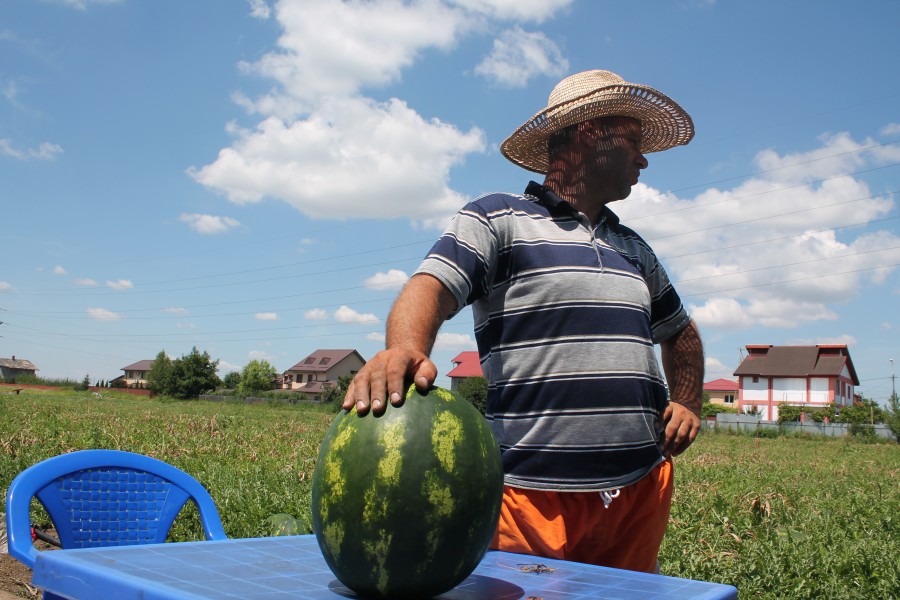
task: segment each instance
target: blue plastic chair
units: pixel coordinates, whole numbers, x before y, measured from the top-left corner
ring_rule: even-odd
[[[213,499],[204,487],[193,477],[172,465],[141,454],[110,450],[84,450],[56,456],[29,467],[12,481],[6,496],[6,518],[9,554],[33,570],[38,551],[32,543],[30,513],[31,500],[35,496],[47,511],[57,532],[62,549],[75,548],[163,543],[176,517],[189,498],[197,505],[206,540],[227,539]]]

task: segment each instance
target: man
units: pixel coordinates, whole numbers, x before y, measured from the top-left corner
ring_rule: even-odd
[[[385,347],[355,376],[342,405],[347,410],[383,412],[386,402],[401,404],[406,382],[412,379],[421,391],[432,385],[438,372],[428,356],[442,322],[471,303],[480,358],[489,385],[486,412],[501,448],[506,484],[494,549],[651,572],[658,569],[657,556],[668,518],[673,486],[672,456],[682,453],[698,434],[703,372],[703,353],[699,333],[650,247],[636,233],[621,224],[607,204],[627,197],[648,163],[643,153],[688,143],[693,136],[693,121],[674,101],[650,87],[629,83],[609,71],[590,71],[567,77],[552,91],[548,106],[519,128],[501,146],[502,153],[514,163],[545,175],[543,186],[531,181],[524,194],[487,194],[463,208],[402,291],[388,317]],[[664,384],[653,345],[661,344]]]

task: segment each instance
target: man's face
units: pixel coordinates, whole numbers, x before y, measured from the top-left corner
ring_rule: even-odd
[[[640,170],[648,167],[648,162],[640,150],[642,139],[641,124],[639,120],[629,117],[607,117],[592,120],[588,129],[590,142],[593,146],[594,152],[593,160],[588,161],[587,176],[591,182],[593,188],[599,191],[607,202],[624,199],[630,194],[632,188],[638,181]]]

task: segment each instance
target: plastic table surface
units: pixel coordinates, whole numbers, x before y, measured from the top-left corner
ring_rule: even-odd
[[[185,600],[208,599],[277,600],[292,598],[326,599],[352,598],[356,595],[341,584],[327,566],[313,535],[292,536],[45,551],[38,554],[32,583],[47,591],[76,600]],[[731,586],[621,570],[505,552],[489,551],[473,574],[457,587],[440,596],[440,600],[595,599],[671,600],[678,599],[737,599],[737,589]]]

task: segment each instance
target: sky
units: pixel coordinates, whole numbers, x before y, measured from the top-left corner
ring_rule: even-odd
[[[0,357],[28,358],[46,378],[110,380],[128,365],[164,352],[176,359],[196,347],[218,360],[220,376],[263,358],[283,372],[319,348],[356,349],[367,360],[384,346],[384,325],[393,300],[457,209],[482,194],[497,191],[521,192],[535,175],[504,160],[498,147],[510,133],[544,107],[554,85],[567,74],[603,68],[671,96],[692,115],[697,135],[689,145],[647,155],[649,166],[629,197],[610,207],[654,247],[705,339],[706,381],[733,376],[747,345],[847,344],[865,396],[885,403],[891,392],[900,328],[900,68],[900,3],[888,0],[854,2],[681,0],[637,2],[578,0],[143,0],[3,0],[0,11]],[[443,326],[432,355],[442,386],[458,352],[476,349],[468,308]]]

